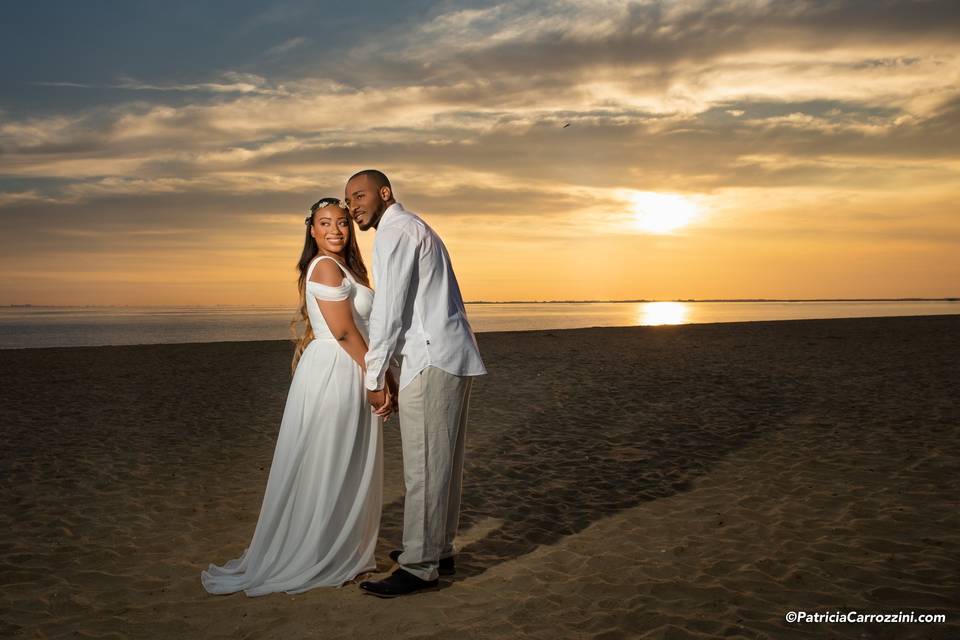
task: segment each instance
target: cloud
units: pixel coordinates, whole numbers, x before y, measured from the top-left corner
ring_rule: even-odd
[[[93,89],[116,89],[134,91],[233,94],[285,95],[283,88],[270,87],[263,77],[253,74],[234,72],[224,73],[221,82],[190,83],[176,84],[153,84],[144,82],[131,78],[126,78],[117,83],[109,84],[90,84],[70,82],[37,81],[32,84],[39,86]],[[287,49],[292,49],[295,44]]]
[[[303,46],[308,42],[306,38],[301,36],[297,36],[284,41],[266,50],[264,55],[270,58],[277,58],[282,57],[293,50]]]
[[[738,184],[799,185],[874,176],[896,158],[900,169],[931,157],[954,157],[960,138],[957,106],[951,103],[927,117],[906,116],[902,111],[829,101],[788,104],[761,102],[721,103],[702,113],[665,115],[625,109],[560,112],[528,110],[486,112],[449,110],[430,113],[432,106],[415,101],[370,109],[358,95],[343,95],[351,113],[369,114],[372,122],[342,119],[341,98],[323,101],[301,98],[272,105],[255,97],[210,105],[119,108],[95,136],[86,125],[97,118],[4,126],[8,175],[87,180],[88,184],[68,188],[72,196],[128,191],[135,184],[163,190],[287,189],[303,187],[315,176],[343,174],[358,165],[384,165],[433,173],[441,169],[496,175],[505,183],[518,179],[576,185],[626,186],[640,178],[637,188],[708,189]],[[945,178],[956,170],[946,163],[938,173]],[[389,126],[395,116],[403,119],[405,127]],[[36,133],[57,129],[56,139]],[[758,157],[779,159],[757,164]],[[931,179],[938,172],[923,169]],[[562,122],[576,123],[563,130]]]
[[[26,203],[41,202],[50,202],[54,200],[33,190],[29,191],[9,192],[4,192],[0,193],[0,208],[17,205],[22,205]]]

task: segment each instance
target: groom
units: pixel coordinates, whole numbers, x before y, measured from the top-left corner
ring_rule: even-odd
[[[395,597],[438,586],[438,574],[454,574],[454,540],[458,526],[468,401],[473,376],[486,374],[445,245],[437,234],[426,223],[395,200],[389,179],[378,170],[364,170],[351,177],[345,188],[345,201],[360,230],[377,229],[373,250],[373,273],[377,288],[369,320],[369,334],[365,382],[371,406],[383,415],[395,400],[384,382],[391,357],[398,354],[401,362],[398,399],[405,486],[403,548],[389,554],[401,566],[385,580],[360,583],[362,591],[381,597]]]

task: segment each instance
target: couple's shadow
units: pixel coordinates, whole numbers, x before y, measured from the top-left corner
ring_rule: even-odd
[[[646,502],[688,490],[691,480],[755,438],[779,427],[794,403],[785,395],[774,371],[741,371],[741,376],[730,375],[734,362],[710,363],[686,372],[666,371],[665,363],[648,362],[633,375],[623,376],[623,367],[598,370],[571,383],[561,370],[538,376],[549,355],[540,362],[530,352],[512,362],[513,374],[508,380],[494,371],[474,383],[468,432],[455,581],[474,577],[499,564],[508,562],[577,534],[595,522]],[[403,497],[384,505],[377,559],[379,570],[388,570],[395,564],[386,554],[402,545]],[[392,472],[399,474],[400,438],[396,425],[384,429],[385,456],[394,460]],[[500,341],[486,347],[490,363],[502,363],[519,354],[496,354]],[[503,397],[540,398],[522,406],[504,406]],[[652,382],[657,385],[656,394],[638,391]]]

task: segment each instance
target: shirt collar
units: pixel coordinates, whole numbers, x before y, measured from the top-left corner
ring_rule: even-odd
[[[396,202],[389,206],[382,214],[378,224],[378,228],[386,222],[397,216],[392,214],[405,210],[400,202]]]

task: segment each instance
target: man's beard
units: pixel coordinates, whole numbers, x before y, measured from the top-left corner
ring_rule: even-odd
[[[386,208],[383,202],[381,202],[379,207],[369,216],[369,221],[366,225],[362,225],[358,222],[357,224],[361,231],[365,231],[371,228],[375,228],[381,217]]]

